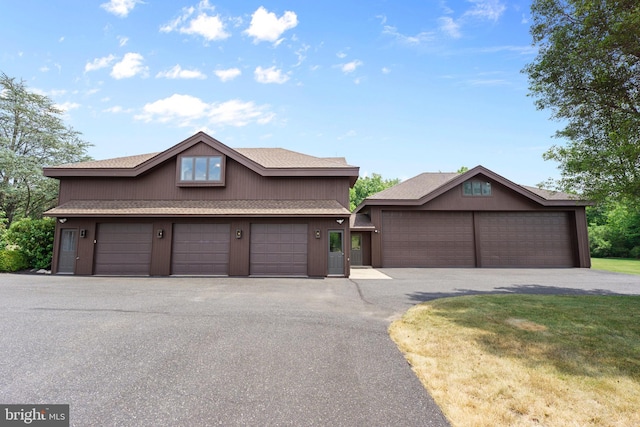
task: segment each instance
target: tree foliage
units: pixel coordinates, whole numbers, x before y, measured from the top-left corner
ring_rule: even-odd
[[[57,197],[57,181],[43,177],[42,167],[87,160],[86,150],[90,144],[80,139],[80,134],[63,123],[61,110],[47,97],[28,91],[23,81],[17,81],[3,73],[0,76],[0,209],[10,224],[16,219],[29,217],[36,218],[45,210],[53,206]]]
[[[608,202],[587,210],[589,226],[589,235],[591,256],[598,257],[640,258],[640,209],[637,205],[626,202]]]
[[[5,234],[5,239],[9,246],[15,248],[25,256],[28,266],[39,269],[45,269],[51,266],[53,250],[55,224],[55,220],[51,218],[36,219],[38,220],[26,218],[13,222]]]
[[[399,183],[401,179],[383,179],[381,175],[374,172],[370,177],[359,177],[353,188],[350,189],[350,205],[351,211],[354,211],[361,202],[366,198],[372,195]]]
[[[597,200],[604,200],[611,196],[622,198],[637,199],[640,195],[640,3],[636,0],[534,0],[532,4],[532,41],[540,48],[537,58],[523,70],[528,74],[531,95],[537,98],[537,108],[550,110],[553,118],[567,124],[556,136],[567,140],[566,145],[554,146],[545,154],[545,158],[559,161],[562,175],[558,184],[562,189],[575,191]]]

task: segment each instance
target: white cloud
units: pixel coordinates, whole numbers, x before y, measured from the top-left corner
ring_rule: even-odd
[[[243,102],[239,100],[231,100],[226,102],[212,105],[209,115],[209,122],[220,125],[229,125],[237,127],[245,126],[253,122],[260,124],[268,124],[276,115],[272,112],[266,111],[267,106],[256,106],[253,101]]]
[[[116,79],[130,78],[139,75],[146,77],[148,73],[148,67],[143,65],[144,57],[137,53],[127,53],[122,60],[114,65],[111,72],[111,76]]]
[[[260,83],[273,83],[282,84],[289,80],[290,76],[282,72],[282,70],[278,69],[274,66],[264,69],[259,66],[255,69],[254,74],[255,80]]]
[[[475,5],[470,9],[464,13],[464,16],[469,16],[477,18],[482,19],[490,20],[495,22],[499,19],[506,9],[506,6],[498,0],[467,0]]]
[[[135,5],[143,2],[139,0],[110,0],[109,2],[101,4],[100,7],[104,9],[108,12],[121,17],[125,17],[134,9]]]
[[[277,43],[281,42],[280,37],[286,30],[291,29],[297,26],[297,15],[291,11],[287,11],[279,19],[274,12],[269,12],[261,5],[252,15],[250,26],[245,33],[254,38],[254,43],[258,43],[262,41],[267,41]]]
[[[112,54],[106,57],[96,58],[91,62],[88,62],[85,66],[85,72],[93,71],[110,66],[112,62],[117,58]]]
[[[141,114],[135,116],[135,119],[147,122],[155,121],[162,123],[168,123],[175,122],[179,127],[194,126],[202,126],[206,124],[213,124],[221,126],[232,126],[241,127],[252,123],[261,124],[269,123],[276,116],[267,105],[259,106],[252,101],[244,102],[240,100],[230,100],[225,102],[209,104],[194,96],[175,94],[169,97],[145,105]]]
[[[460,24],[450,17],[439,17],[438,21],[440,25],[439,29],[452,38],[460,38],[462,35],[460,29]]]
[[[164,25],[160,29],[161,32],[167,32],[177,31],[183,34],[196,35],[200,36],[209,41],[227,39],[231,35],[225,31],[225,26],[219,15],[210,15],[208,11],[214,11],[216,7],[210,6],[208,0],[202,0],[197,7],[193,7],[183,8],[180,16],[169,23]]]
[[[117,38],[119,42],[119,46],[122,47],[124,47],[128,42],[129,38],[124,36],[118,36]]]
[[[434,40],[435,37],[433,32],[421,32],[413,36],[404,35],[398,31],[396,27],[390,26],[384,26],[382,33],[390,36],[396,39],[399,43],[412,46],[416,46],[425,44]]]
[[[341,51],[336,54],[337,57],[341,59],[345,58],[347,55],[347,54]]]
[[[103,110],[101,111],[115,114],[124,113],[130,113],[134,110],[130,109],[125,109],[122,107],[118,105],[111,107]]]
[[[359,66],[363,65],[363,62],[359,60],[356,60],[343,64],[340,65],[341,70],[346,74],[354,72]]]
[[[387,67],[383,67],[381,70],[381,71],[383,74],[387,74],[391,73],[391,69],[390,69]]]
[[[179,79],[206,79],[206,75],[205,75],[198,70],[190,70],[182,69],[181,66],[178,64],[169,70],[160,72],[156,76],[156,78]]]
[[[229,81],[232,80],[241,75],[241,70],[237,68],[231,68],[227,69],[219,69],[214,71],[214,74],[223,82]]]
[[[63,112],[68,112],[68,111],[80,108],[81,105],[77,103],[70,102],[66,102],[61,104],[56,104],[56,107],[62,111]]]

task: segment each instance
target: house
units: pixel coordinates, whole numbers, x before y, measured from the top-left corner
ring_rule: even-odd
[[[44,175],[60,180],[59,205],[45,214],[57,218],[52,267],[53,273],[88,275],[143,275],[316,276],[348,276],[349,240],[349,189],[358,178],[359,168],[348,164],[341,158],[319,158],[279,148],[232,149],[206,134],[200,132],[163,152],[44,168]]]
[[[424,173],[365,199],[351,216],[351,264],[380,267],[590,267],[590,259],[585,208],[589,203],[567,194],[518,185],[479,165],[464,173]]]

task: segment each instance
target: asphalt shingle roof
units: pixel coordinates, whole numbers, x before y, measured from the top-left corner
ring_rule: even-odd
[[[61,217],[70,216],[212,216],[346,216],[350,214],[349,210],[334,200],[72,200],[46,212],[47,216]]]

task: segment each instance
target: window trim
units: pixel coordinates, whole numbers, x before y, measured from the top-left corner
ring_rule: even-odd
[[[182,155],[179,155],[177,159],[176,170],[176,180],[177,186],[184,187],[210,187],[225,186],[226,166],[226,156],[222,154],[199,155],[189,154]],[[199,180],[195,179],[195,166],[197,158],[202,158],[206,159],[207,175],[209,174],[209,166],[212,158],[220,158],[220,178],[217,180]],[[194,179],[190,180],[183,180],[182,177],[183,160],[192,158],[192,175]]]
[[[470,179],[462,183],[461,189],[463,197],[471,197],[475,198],[480,197],[493,197],[492,183],[488,180]],[[475,194],[474,189],[474,184],[480,184],[480,192],[477,194]],[[465,190],[465,186],[469,183],[471,186],[471,194],[467,194]],[[484,190],[488,188],[489,191],[487,195]]]

